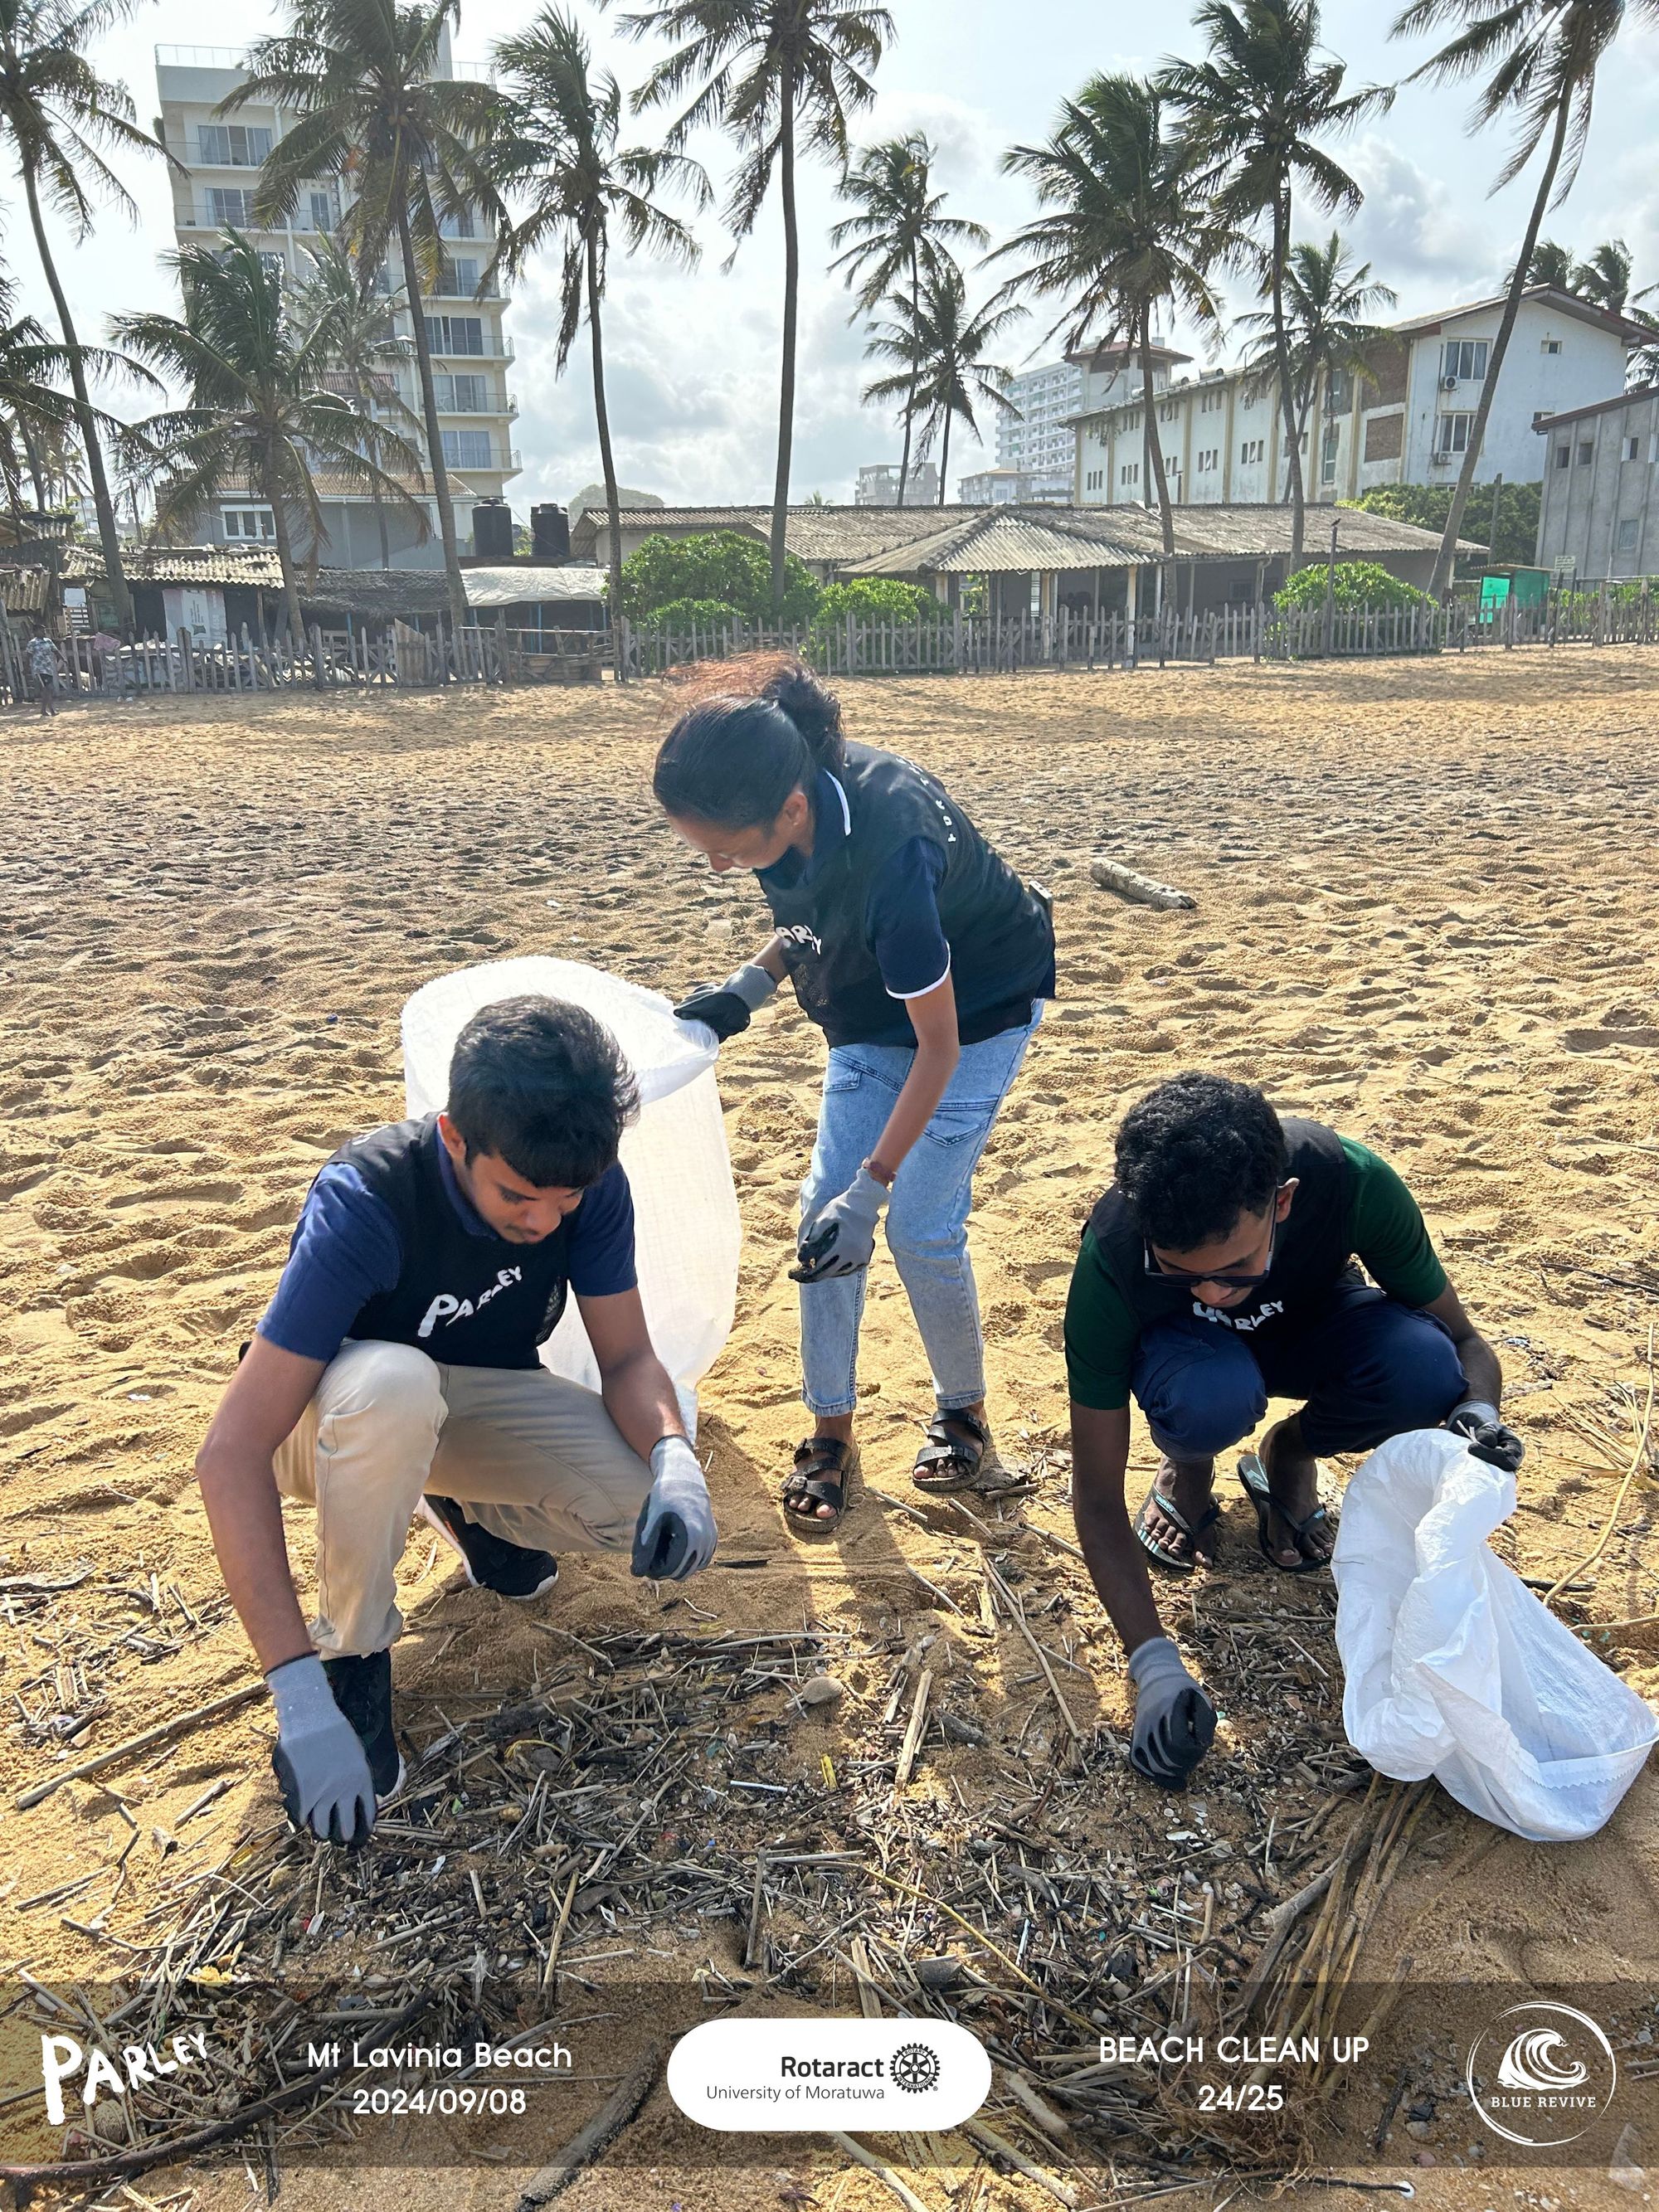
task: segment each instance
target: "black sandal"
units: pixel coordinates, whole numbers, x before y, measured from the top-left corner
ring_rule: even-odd
[[[823,1539],[835,1534],[846,1510],[853,1477],[859,1471],[860,1457],[856,1443],[823,1436],[814,1436],[796,1447],[792,1471],[785,1484],[780,1501],[786,1522],[797,1534],[808,1539]],[[824,1504],[832,1509],[825,1517],[817,1509]]]
[[[1168,1497],[1159,1492],[1155,1483],[1143,1504],[1133,1524],[1133,1534],[1150,1559],[1170,1573],[1186,1576],[1194,1572],[1198,1565],[1196,1549],[1206,1533],[1220,1518],[1220,1506],[1212,1500],[1196,1522],[1189,1522]],[[1173,1553],[1152,1537],[1147,1527],[1147,1516],[1154,1506],[1186,1537],[1189,1549],[1185,1554]]]
[[[917,1454],[912,1477],[915,1488],[926,1495],[945,1495],[974,1486],[993,1444],[989,1426],[969,1411],[937,1412],[926,1430],[926,1439]],[[966,1431],[966,1438],[952,1432],[953,1429]]]
[[[1261,1455],[1253,1452],[1239,1458],[1237,1468],[1238,1478],[1256,1513],[1258,1544],[1264,1559],[1277,1571],[1289,1574],[1306,1574],[1329,1568],[1330,1558],[1307,1552],[1303,1540],[1320,1522],[1331,1522],[1326,1506],[1318,1503],[1306,1517],[1297,1521],[1272,1494]],[[1275,1556],[1268,1540],[1268,1526],[1271,1515],[1277,1514],[1287,1528],[1303,1556],[1295,1564],[1288,1563]]]

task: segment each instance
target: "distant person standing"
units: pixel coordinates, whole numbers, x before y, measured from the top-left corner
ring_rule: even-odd
[[[678,833],[720,872],[751,869],[777,927],[768,944],[717,988],[698,988],[675,1009],[725,1039],[740,1032],[787,975],[805,1016],[824,1031],[830,1047],[816,1146],[804,1189],[796,1249],[805,1397],[814,1430],[796,1450],[781,1500],[787,1526],[800,1536],[828,1537],[840,1522],[858,1459],[853,1437],[860,1324],[880,1218],[929,1360],[936,1403],[912,1473],[917,1489],[939,1495],[973,1486],[990,1450],[980,1313],[966,1236],[975,1170],[1055,982],[1054,932],[1047,895],[1022,880],[932,775],[903,757],[844,738],[838,702],[798,661],[759,656],[710,671],[704,690],[670,730],[654,767],[654,793]]]
[[[57,692],[59,676],[59,662],[56,647],[46,632],[43,620],[36,617],[24,649],[25,669],[30,684],[35,691],[40,716],[55,718]]]

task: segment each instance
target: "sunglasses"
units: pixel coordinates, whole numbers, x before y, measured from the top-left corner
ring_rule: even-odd
[[[1259,1272],[1248,1273],[1229,1270],[1213,1270],[1206,1272],[1176,1271],[1165,1268],[1158,1261],[1148,1241],[1143,1246],[1143,1273],[1178,1288],[1194,1288],[1201,1284],[1213,1284],[1233,1289],[1254,1289],[1266,1283],[1271,1273],[1275,1252],[1279,1222],[1276,1215],[1271,1225],[1264,1267]],[[1275,1191],[1273,1203],[1275,1207],[1283,1186]]]

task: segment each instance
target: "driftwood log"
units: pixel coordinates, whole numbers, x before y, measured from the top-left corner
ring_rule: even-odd
[[[1193,909],[1198,905],[1195,896],[1164,884],[1118,862],[1102,857],[1089,862],[1089,875],[1097,886],[1127,902],[1162,909]]]
[[[661,2066],[661,2047],[653,2045],[620,2083],[596,2115],[570,2141],[551,2162],[540,2170],[523,2189],[518,2201],[518,2212],[537,2212],[567,2190],[586,2167],[600,2156],[641,2110],[654,2083]]]

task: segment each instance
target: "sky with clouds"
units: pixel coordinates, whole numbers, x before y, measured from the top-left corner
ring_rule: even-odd
[[[713,211],[698,220],[703,259],[690,273],[647,260],[613,260],[606,320],[611,418],[621,480],[677,502],[769,498],[774,469],[782,246],[774,208],[726,267],[731,243]],[[878,72],[876,104],[854,125],[860,143],[921,127],[939,147],[937,173],[955,212],[980,220],[1000,240],[1034,212],[1026,186],[1000,173],[1002,150],[1046,134],[1059,101],[1094,70],[1149,70],[1168,52],[1195,50],[1182,10],[1170,10],[1159,41],[1147,44],[1146,8],[1113,0],[1050,0],[1033,15],[1011,0],[890,0],[898,33]],[[1468,89],[1403,85],[1390,112],[1365,124],[1343,153],[1367,196],[1346,241],[1399,295],[1401,314],[1424,313],[1496,290],[1526,220],[1530,180],[1487,197],[1504,149],[1501,136],[1468,128]],[[800,201],[804,266],[793,495],[848,499],[860,464],[898,458],[897,428],[858,398],[868,371],[825,237],[839,210],[832,175],[820,166],[804,173]],[[1622,235],[1637,254],[1637,285],[1659,282],[1659,178],[1650,153],[1659,100],[1659,29],[1629,30],[1602,73],[1587,155],[1571,198],[1546,229],[1581,252],[1607,235]],[[514,509],[568,495],[599,474],[584,347],[562,380],[552,374],[558,310],[553,264],[527,273],[510,312],[523,473],[508,489]],[[102,314],[175,302],[158,256],[173,244],[168,186],[157,161],[118,163],[139,205],[136,232],[112,212],[79,245],[61,237],[61,262],[88,340]],[[107,33],[96,54],[104,72],[127,83],[143,121],[156,112],[154,47],[167,41],[236,46],[279,27],[283,13],[228,1],[204,20],[195,0],[153,0]],[[1430,49],[1388,38],[1392,10],[1366,0],[1325,0],[1324,40],[1349,64],[1349,84],[1400,82]],[[617,13],[568,0],[592,36],[597,61],[632,87],[658,50],[624,35]],[[456,52],[476,61],[532,12],[525,0],[465,0]],[[9,256],[27,307],[51,319],[14,185],[8,193]],[[1001,356],[1016,369],[1054,354],[1035,318],[1009,332]],[[725,147],[714,137],[692,146],[722,185],[732,166]],[[952,439],[951,496],[960,470],[982,465],[974,446]],[[629,137],[648,141],[662,120],[652,113],[629,123]],[[995,280],[969,274],[975,297]]]

